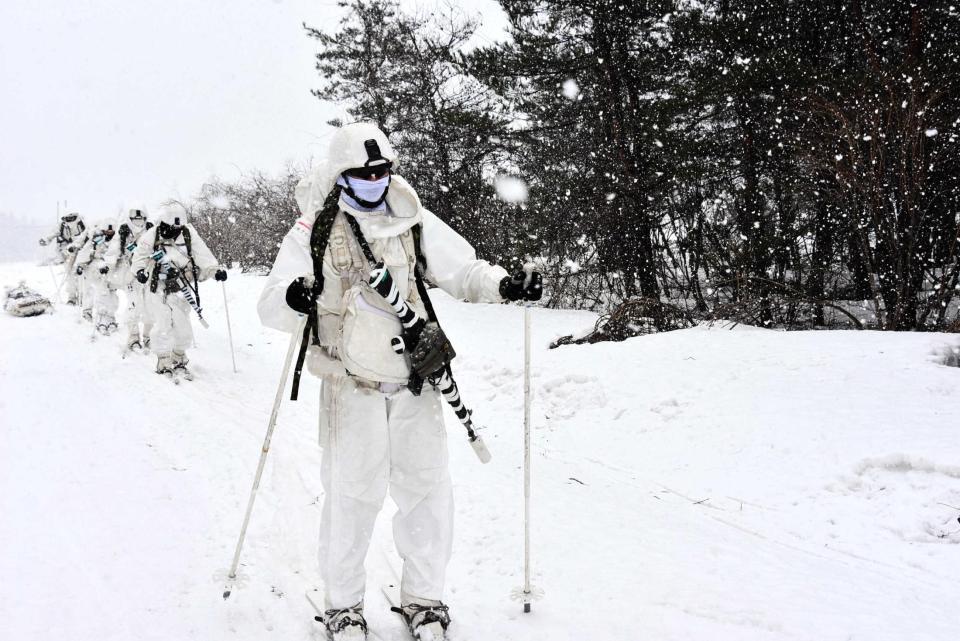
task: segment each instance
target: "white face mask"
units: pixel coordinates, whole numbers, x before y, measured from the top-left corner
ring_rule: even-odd
[[[349,185],[358,198],[370,202],[374,202],[380,199],[384,192],[390,184],[390,177],[389,173],[381,178],[373,181],[346,177]],[[362,207],[346,194],[342,194],[350,205],[362,210],[368,210],[368,208]],[[385,203],[382,203],[372,210],[377,211],[385,209]]]
[[[141,218],[129,218],[129,224],[131,228],[138,231],[143,229],[145,225],[146,219],[141,217]]]

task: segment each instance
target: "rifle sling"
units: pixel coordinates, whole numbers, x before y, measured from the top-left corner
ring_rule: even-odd
[[[420,225],[423,223],[419,223],[412,228],[414,240],[415,254],[415,280],[417,289],[426,311],[428,320],[432,322],[437,322],[437,318],[422,277],[422,263],[426,263],[423,259],[420,244]],[[352,216],[348,214],[346,218],[371,268],[377,265],[377,261],[368,242],[364,236],[357,220]]]

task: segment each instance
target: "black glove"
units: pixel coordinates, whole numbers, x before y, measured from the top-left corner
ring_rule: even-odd
[[[105,275],[106,274],[109,272],[109,266],[105,266],[107,265],[103,266],[99,269],[99,271],[100,273]]]
[[[138,282],[142,284],[146,284],[148,280],[148,276],[143,269],[137,271],[135,276]]]
[[[74,253],[76,250],[77,249],[73,246],[71,246],[67,248],[68,253]]]
[[[510,276],[505,277],[501,280],[499,288],[500,295],[505,299],[511,301],[517,301],[523,299],[529,301],[537,301],[541,299],[542,295],[542,277],[540,273],[536,271],[530,272],[529,284],[523,285],[527,279],[527,272],[521,269]]]
[[[214,277],[216,281],[227,281],[227,272],[223,269],[218,269],[215,273]]]
[[[78,266],[76,269],[76,274],[78,275],[82,275],[84,270],[83,266]]]
[[[174,280],[180,276],[180,270],[176,267],[171,265],[167,267],[165,272],[167,280]]]
[[[299,277],[288,285],[285,297],[287,305],[292,309],[302,314],[309,314],[312,310],[315,304],[316,298],[316,293],[313,288],[307,285],[305,277]]]

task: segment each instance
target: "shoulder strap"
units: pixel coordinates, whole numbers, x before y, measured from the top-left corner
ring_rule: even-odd
[[[150,291],[154,294],[157,290],[160,266],[160,262],[155,260],[150,279]],[[155,255],[160,246],[160,239],[159,232],[156,232],[152,253]]]
[[[437,322],[437,317],[430,299],[425,285],[423,279],[427,266],[426,258],[422,251],[421,246],[422,222],[414,226],[413,231],[414,244],[416,256],[416,268],[415,268],[417,288],[430,321]]]
[[[188,228],[184,226],[181,231],[183,236],[188,257],[193,265],[194,262],[193,260],[192,249],[192,240],[190,232]],[[194,263],[194,271],[197,269]]]
[[[188,257],[191,266],[191,270],[194,282],[192,289],[196,299],[197,306],[201,306],[199,294],[199,282],[198,275],[199,271],[192,254],[192,241],[190,231],[185,225],[182,229],[182,234],[184,239]]]
[[[339,202],[341,190],[341,185],[335,185],[327,196],[321,209],[317,212],[311,232],[310,241],[311,258],[314,276],[314,303],[311,307],[304,328],[300,347],[292,379],[290,400],[294,401],[298,400],[298,391],[307,352],[311,340],[319,345],[318,329],[319,325],[316,309],[316,299],[322,294],[324,281],[323,272],[323,260],[329,241],[330,234],[336,215],[339,210]]]
[[[415,274],[416,286],[429,320],[437,323],[437,317],[423,280],[423,273],[426,263],[421,252],[420,241],[421,223],[413,226],[414,246],[416,255]],[[377,264],[372,251],[361,230],[359,224],[354,217],[348,215],[347,219],[372,269]]]
[[[427,265],[427,261],[425,256],[422,251],[421,243],[422,229],[422,222],[415,225],[412,229],[417,266],[421,274],[422,275],[426,273]]]
[[[363,252],[372,270],[378,263],[369,244],[363,234],[358,222],[354,216],[348,214],[346,217],[351,229]]]
[[[318,296],[322,291],[324,278],[322,269],[324,256],[328,245],[330,235],[336,216],[339,211],[339,200],[342,187],[336,184],[325,200],[321,209],[317,214],[311,231],[310,244],[311,256],[315,281],[315,290]]]

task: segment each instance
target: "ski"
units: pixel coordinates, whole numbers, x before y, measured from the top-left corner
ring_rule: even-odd
[[[125,344],[121,351],[121,358],[125,359],[132,353],[142,353],[142,347],[139,341],[136,341],[132,343]]]
[[[325,613],[321,605],[323,598],[321,591],[317,588],[306,590],[305,596],[315,612],[314,620],[323,625]],[[383,636],[368,627],[367,633],[367,637],[381,641],[387,641]]]
[[[410,622],[400,606],[399,589],[396,585],[391,584],[381,585],[381,591],[390,606],[390,610],[398,614],[404,623],[404,626],[415,641],[447,641],[449,637],[444,630],[437,625],[435,629],[432,625],[421,625],[417,632],[410,626]]]

